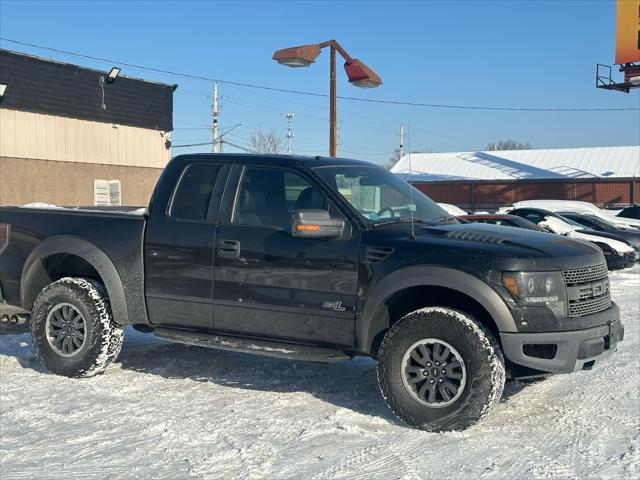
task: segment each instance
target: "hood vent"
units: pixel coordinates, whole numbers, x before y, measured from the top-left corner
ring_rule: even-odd
[[[471,231],[454,230],[447,233],[448,238],[463,240],[473,241],[486,243],[499,244],[503,243],[506,239],[483,233]]]
[[[394,249],[390,247],[383,247],[367,246],[365,253],[365,262],[370,263],[378,263],[383,261],[391,255],[394,251]]]

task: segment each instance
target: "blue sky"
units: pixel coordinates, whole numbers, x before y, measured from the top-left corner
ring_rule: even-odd
[[[640,91],[624,94],[594,88],[595,64],[614,61],[615,1],[558,1],[322,2],[102,2],[0,1],[0,34],[4,37],[140,65],[274,87],[328,93],[328,52],[323,52],[314,65],[305,69],[289,69],[270,60],[274,49],[336,38],[352,56],[363,60],[383,78],[384,86],[369,91],[350,86],[339,61],[338,94],[363,98],[449,104],[532,107],[640,107]],[[634,112],[553,113],[478,111],[406,107],[338,100],[340,155],[383,163],[398,145],[399,124],[409,125],[411,138],[404,141],[414,150],[453,151],[482,149],[489,143],[509,138],[528,142],[539,148],[640,144],[640,113]],[[221,85],[221,125],[245,124],[228,135],[228,139],[243,146],[256,126],[275,128],[283,137],[286,130],[285,112],[295,112],[294,152],[305,154],[327,154],[328,132],[328,99]],[[211,83],[123,68],[122,74],[180,84],[174,96],[174,145],[209,140]],[[109,65],[2,42],[0,46],[86,66],[108,69]],[[190,150],[208,151],[206,146]]]

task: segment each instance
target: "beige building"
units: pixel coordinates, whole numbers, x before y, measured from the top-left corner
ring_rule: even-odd
[[[0,205],[19,205],[36,202],[64,205],[146,205],[160,173],[168,161],[172,126],[172,100],[175,86],[118,76],[110,78],[108,73],[38,58],[0,49],[0,85],[6,85],[0,101]]]

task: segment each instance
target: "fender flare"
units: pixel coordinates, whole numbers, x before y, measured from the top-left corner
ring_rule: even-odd
[[[458,270],[445,267],[433,266],[413,266],[396,271],[386,277],[374,286],[368,295],[357,323],[355,331],[356,348],[362,351],[369,352],[376,335],[389,328],[389,319],[385,312],[385,301],[399,291],[412,287],[421,286],[444,287],[464,294],[478,302],[489,313],[500,332],[517,332],[516,322],[503,299],[487,283],[468,273]]]
[[[123,284],[115,266],[109,257],[99,248],[86,240],[71,236],[56,236],[48,239],[39,244],[31,253],[23,266],[20,284],[21,303],[24,309],[30,310],[38,293],[32,294],[30,286],[35,281],[45,275],[42,260],[54,254],[67,254],[76,256],[86,261],[96,270],[104,282],[109,298],[114,319],[119,324],[127,324],[127,304]]]

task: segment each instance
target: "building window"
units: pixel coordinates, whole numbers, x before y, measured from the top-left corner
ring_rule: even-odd
[[[120,180],[114,180],[94,179],[94,206],[121,206],[121,184]]]

